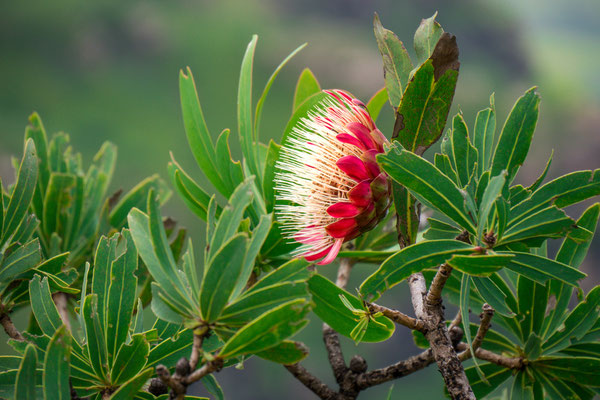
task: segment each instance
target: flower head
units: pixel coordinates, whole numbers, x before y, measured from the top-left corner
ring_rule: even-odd
[[[277,201],[276,212],[285,236],[303,244],[295,252],[311,262],[321,258],[320,265],[331,263],[336,257],[343,243],[353,239],[374,228],[385,215],[390,203],[390,182],[386,173],[380,170],[375,158],[377,154],[383,152],[383,145],[388,141],[376,127],[364,104],[346,92],[339,90],[324,91],[328,95],[293,128],[286,142],[281,149],[275,180],[275,189]]]

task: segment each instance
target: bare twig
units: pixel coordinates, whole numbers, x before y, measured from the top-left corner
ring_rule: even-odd
[[[424,308],[423,298],[427,291],[426,286],[425,280],[424,276],[420,273],[409,275],[408,282],[411,295],[411,299],[415,313],[416,317],[420,319],[423,319],[425,315]]]
[[[416,330],[423,332],[424,330],[424,325],[422,320],[413,318],[397,310],[390,309],[384,306],[379,305],[374,303],[367,303],[370,312],[373,313],[381,312],[382,314],[398,324],[408,327],[409,329]]]
[[[196,369],[200,356],[200,352],[201,350],[204,337],[204,334],[200,334],[194,333],[193,340],[192,350],[189,363],[190,367],[192,371]]]
[[[339,288],[345,289],[347,285],[350,275],[351,269],[354,263],[353,260],[346,258],[342,258],[340,261],[340,265],[338,269],[336,284]]]
[[[406,376],[412,373],[422,369],[434,362],[433,352],[430,348],[421,353],[387,367],[366,372],[358,376],[357,381],[358,388],[365,389],[395,379]]]
[[[183,383],[187,386],[194,382],[198,381],[205,376],[213,372],[218,371],[223,367],[223,359],[219,358],[215,358],[214,360],[208,362],[199,369],[194,371],[183,379]]]
[[[297,379],[320,398],[324,400],[334,400],[343,399],[343,397],[331,389],[324,383],[305,369],[299,363],[283,366]]]
[[[491,320],[494,314],[494,310],[488,303],[484,303],[482,307],[482,312],[480,315],[480,324],[478,330],[474,339],[471,345],[474,352],[481,346],[487,332],[491,326]],[[459,360],[464,361],[472,357],[471,350],[472,349],[467,346],[466,350],[459,354]]]
[[[438,270],[425,300],[423,298],[426,294],[424,278],[422,274],[413,274],[408,280],[414,309],[418,318],[422,319],[425,326],[425,335],[430,344],[434,357],[450,395],[454,399],[461,399],[476,400],[471,389],[463,367],[456,353],[453,343],[446,326],[441,299],[441,292],[451,272],[451,268],[443,264]]]
[[[441,297],[442,291],[452,271],[452,267],[444,263],[439,268],[431,284],[428,292],[426,297],[426,301],[430,307],[431,306],[441,303]]]
[[[490,362],[512,369],[522,369],[525,365],[523,358],[519,357],[507,357],[493,352],[480,347],[475,352],[475,356],[479,359]],[[466,351],[468,349],[468,345],[463,342],[457,345],[457,349],[462,351]]]
[[[62,321],[69,331],[71,331],[71,327],[69,315],[68,304],[68,294],[61,292],[57,292],[52,295],[53,300],[56,306]]]
[[[19,331],[14,325],[8,313],[4,311],[0,316],[0,322],[8,336],[16,340],[21,341],[25,341],[25,339]]]

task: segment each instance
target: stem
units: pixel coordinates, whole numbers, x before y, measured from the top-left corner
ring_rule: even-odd
[[[510,369],[514,369],[518,370],[523,368],[525,366],[525,362],[523,358],[517,357],[506,357],[480,347],[475,352],[475,356],[479,359],[497,364],[498,365],[503,366]],[[466,351],[468,349],[468,345],[462,341],[457,347],[458,350]],[[469,354],[469,358],[472,356]]]
[[[198,364],[200,356],[200,352],[204,338],[204,334],[200,334],[194,333],[193,340],[192,352],[191,353],[189,364],[192,371],[195,370]]]
[[[8,336],[18,341],[25,341],[25,339],[19,331],[14,325],[8,313],[4,311],[0,316],[0,322]]]
[[[411,299],[415,313],[416,317],[420,319],[424,319],[425,315],[424,307],[423,298],[427,291],[424,276],[420,273],[409,275],[408,282],[411,295]]]
[[[422,369],[434,362],[433,352],[430,348],[421,353],[387,367],[370,371],[360,375],[357,379],[357,384],[359,388],[364,389],[387,382],[391,380],[406,376],[412,373]]]
[[[331,389],[325,384],[299,364],[298,363],[290,365],[283,366],[297,379],[320,398],[324,400],[333,400],[342,399],[342,397]]]
[[[424,331],[424,325],[422,320],[416,319],[409,316],[397,310],[392,309],[373,303],[367,303],[370,312],[373,313],[381,312],[382,314],[398,324],[405,326],[412,330]]]
[[[205,376],[213,372],[220,370],[223,366],[223,360],[220,358],[216,358],[213,360],[208,362],[199,369],[194,371],[186,377],[182,378],[182,383],[187,386],[194,382],[198,381]]]
[[[480,315],[480,319],[481,321],[476,335],[472,343],[472,350],[475,351],[480,347],[488,330],[490,329],[491,325],[491,320],[494,314],[495,310],[488,304],[484,303],[482,307],[482,312]],[[471,348],[467,348],[466,350],[459,355],[459,359],[463,361],[471,357]]]
[[[52,297],[56,306],[62,321],[69,331],[71,331],[71,326],[69,317],[68,302],[68,294],[61,292],[57,292],[52,295]]]

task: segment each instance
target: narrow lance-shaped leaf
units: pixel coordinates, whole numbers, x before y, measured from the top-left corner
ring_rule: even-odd
[[[200,296],[200,309],[204,320],[208,322],[213,322],[217,320],[220,314],[230,297],[239,278],[243,267],[243,263],[247,250],[247,238],[245,234],[237,234],[223,245],[221,249],[215,254],[210,263],[202,284]]]
[[[544,331],[545,335],[551,335],[561,323],[567,310],[570,299],[572,294],[573,288],[566,285],[561,282],[552,280],[549,284],[549,291],[556,299],[556,304],[548,316],[544,321]],[[591,243],[591,239],[580,244],[568,236],[564,240],[556,256],[556,261],[564,263],[574,268],[578,268],[584,259]],[[600,214],[600,204],[598,203],[588,207],[577,221],[577,226],[587,229],[594,233],[597,225]]]
[[[103,331],[101,327],[97,310],[97,297],[94,293],[86,296],[82,309],[83,316],[85,325],[86,341],[90,362],[95,373],[100,379],[105,379],[108,371],[106,340]]]
[[[401,282],[412,274],[436,266],[445,262],[455,254],[468,254],[473,252],[474,246],[455,240],[436,240],[434,241],[424,241],[407,247],[399,251],[383,262],[377,271],[367,278],[360,286],[360,292],[363,296],[377,298],[386,290]]]
[[[477,151],[471,144],[466,124],[461,114],[457,114],[453,119],[452,124],[452,131],[450,135],[452,158],[457,175],[460,183],[460,187],[464,188],[468,185],[473,174],[477,159]]]
[[[63,324],[55,333],[51,339],[45,354],[43,379],[44,387],[44,399],[49,400],[71,400],[71,393],[69,380],[70,374],[71,343],[72,339],[67,328]]]
[[[105,305],[107,322],[106,328],[107,350],[108,348],[109,362],[113,360],[122,344],[124,344],[127,338],[136,297],[137,279],[134,274],[138,265],[138,255],[130,235],[128,231],[124,231],[123,234],[127,247],[125,253],[112,263],[110,275],[111,281],[108,293],[108,297]]]
[[[302,103],[311,96],[321,91],[321,88],[316,78],[312,72],[309,68],[305,68],[302,72],[300,76],[296,85],[295,94],[294,92],[293,111],[295,112]]]
[[[17,178],[11,194],[10,200],[6,208],[3,224],[2,235],[0,235],[0,247],[4,244],[18,227],[24,219],[34,194],[38,172],[38,164],[34,142],[32,139],[28,139],[26,143],[23,157],[17,173]]]
[[[455,255],[446,262],[454,268],[466,274],[478,276],[488,276],[506,266],[510,262],[512,255],[504,254],[506,255],[489,254],[491,255]]]
[[[198,164],[209,180],[221,194],[228,196],[228,191],[224,184],[217,168],[214,156],[214,146],[203,115],[191,70],[188,68],[186,72],[180,70],[180,77],[179,81],[182,111],[187,138],[192,152]]]
[[[248,45],[242,63],[239,82],[237,107],[238,115],[238,130],[241,147],[247,164],[251,173],[258,178],[258,182],[262,181],[261,177],[262,172],[259,167],[257,147],[253,142],[257,139],[253,133],[252,112],[252,79],[253,61],[255,49],[258,37],[257,35],[253,35],[252,39]]]
[[[431,56],[413,75],[407,86],[398,109],[392,138],[397,140],[408,150],[421,155],[428,148],[439,139],[443,131],[454,94],[459,71],[458,50],[455,37],[446,33],[440,38]]]
[[[259,132],[259,128],[262,111],[263,106],[267,96],[273,83],[275,79],[286,64],[299,52],[305,47],[306,47],[307,43],[304,43],[297,48],[288,55],[278,66],[272,74],[267,82],[259,100],[257,103],[255,115],[254,126],[254,131],[255,139],[258,143]]]
[[[50,336],[54,335],[54,332],[62,325],[62,321],[55,305],[52,299],[50,291],[47,276],[41,280],[39,275],[35,275],[29,284],[29,291],[31,302],[31,308],[39,326],[44,334]]]
[[[297,299],[281,305],[261,316],[245,326],[227,341],[219,353],[219,356],[226,359],[235,357],[240,355],[256,353],[272,347],[278,344],[292,335],[304,327],[308,321],[304,319],[310,308],[308,302],[304,299]]]
[[[408,78],[410,72],[413,66],[407,51],[403,44],[393,32],[384,28],[380,21],[379,16],[375,14],[373,23],[375,36],[379,50],[383,58],[384,76],[385,83],[390,103],[395,110],[399,106]]]
[[[374,94],[368,102],[366,106],[369,113],[371,117],[376,122],[383,107],[388,100],[389,96],[388,95],[387,90],[384,86]]]
[[[501,196],[502,190],[505,184],[506,176],[506,171],[502,171],[500,174],[491,178],[482,196],[478,215],[477,238],[478,241],[482,242],[484,231],[487,226],[489,215],[498,197]]]
[[[391,178],[407,188],[419,200],[432,208],[440,211],[464,228],[474,234],[476,231],[464,208],[464,198],[460,190],[453,182],[431,163],[413,153],[399,146],[394,146],[387,154],[377,156],[378,162]]]
[[[37,353],[34,345],[28,344],[25,350],[25,352],[17,373],[16,377],[14,397],[15,400],[30,400],[36,398],[36,375]]]
[[[540,97],[534,87],[528,91],[517,101],[505,123],[500,136],[494,155],[491,173],[491,176],[496,176],[503,170],[507,170],[508,174],[507,181],[511,182],[527,156],[537,121],[539,110]]]
[[[475,123],[474,136],[474,144],[478,151],[478,176],[480,176],[491,166],[492,152],[494,143],[496,124],[496,117],[494,96],[493,93],[490,97],[490,107],[478,112]]]

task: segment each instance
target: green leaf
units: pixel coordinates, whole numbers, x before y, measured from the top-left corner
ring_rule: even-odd
[[[265,161],[265,168],[263,176],[262,190],[263,190],[265,202],[265,206],[268,213],[272,213],[275,202],[274,186],[273,183],[275,178],[276,162],[278,160],[281,146],[277,144],[272,140],[269,143],[267,151],[267,157]]]
[[[321,91],[321,88],[316,78],[312,72],[309,68],[305,68],[302,72],[298,80],[295,91],[294,95],[293,108],[293,113],[297,110],[303,102],[313,95]]]
[[[208,258],[204,261],[208,265],[210,260],[221,248],[238,230],[246,209],[252,200],[253,194],[252,188],[253,182],[253,177],[246,179],[243,183],[238,186],[229,200],[229,204],[224,209],[216,225],[212,238],[206,238],[210,245],[208,252]]]
[[[228,191],[228,197],[243,180],[244,175],[241,162],[239,161],[234,161],[230,150],[229,141],[230,129],[224,129],[218,137],[216,144],[216,149],[217,165],[224,181],[225,180]]]
[[[29,284],[29,291],[32,310],[38,324],[43,333],[49,336],[53,336],[56,330],[62,325],[62,321],[54,303],[52,299],[48,283],[48,278],[40,279],[39,275],[35,275]]]
[[[222,389],[213,374],[209,374],[202,377],[200,381],[209,393],[214,396],[215,399],[220,400],[224,400],[224,395]]]
[[[600,376],[597,372],[600,368],[600,359],[588,357],[554,357],[542,359],[534,363],[535,367],[541,369],[547,373],[551,374],[556,377],[582,385],[593,387],[600,387]]]
[[[419,26],[416,31],[414,37],[414,46],[418,62],[422,63],[431,56],[437,43],[444,32],[443,28],[440,25],[435,19],[437,15],[437,11],[432,17],[426,19],[422,19]]]
[[[561,353],[566,354],[570,356],[580,356],[587,357],[600,358],[600,342],[593,342],[589,343],[581,343],[572,345],[565,349],[561,350]]]
[[[528,376],[524,369],[516,373],[517,374],[513,382],[511,390],[510,399],[513,400],[534,400],[533,389],[532,385],[528,385]]]
[[[182,199],[191,211],[203,220],[207,220],[207,208],[211,197],[180,167],[174,159],[168,165],[169,175],[173,185]]]
[[[517,285],[518,304],[520,317],[520,322],[523,338],[528,338],[531,333],[539,333],[545,316],[548,299],[548,292],[546,287],[522,276],[518,276]]]
[[[383,292],[404,280],[414,273],[420,272],[425,269],[434,267],[445,262],[455,254],[469,254],[473,252],[474,246],[455,240],[435,240],[421,242],[404,248],[392,255],[380,266],[378,270],[366,279],[360,286],[360,293],[366,297],[378,298]]]
[[[27,139],[25,146],[24,154],[17,173],[17,178],[12,191],[9,202],[5,210],[5,217],[3,221],[2,235],[0,235],[0,248],[10,238],[25,218],[34,194],[38,172],[38,161],[36,155],[36,148],[32,139]]]
[[[387,90],[384,86],[383,88],[377,91],[371,98],[368,102],[366,106],[371,118],[375,121],[377,120],[382,108],[388,100],[389,96],[388,95]]]
[[[43,375],[44,393],[44,399],[49,400],[71,400],[71,393],[69,380],[70,374],[71,344],[72,338],[66,326],[62,325],[54,334],[46,350],[44,361],[44,371]]]
[[[501,240],[498,244],[504,244],[521,241],[530,240],[537,240],[542,241],[548,238],[556,238],[563,237],[574,228],[574,221],[554,205],[540,210],[536,211],[509,225]]]
[[[241,271],[231,297],[233,299],[237,298],[246,286],[254,268],[256,258],[271,228],[272,216],[271,214],[261,216],[259,223],[252,232],[252,236],[249,241],[248,246]]]
[[[431,56],[412,76],[407,86],[398,109],[393,138],[397,139],[406,149],[419,155],[423,154],[425,150],[438,140],[443,131],[454,94],[459,71],[458,52],[455,37],[446,33],[442,35]]]
[[[383,59],[384,75],[385,83],[390,103],[395,110],[400,104],[404,90],[407,84],[408,78],[413,66],[407,51],[403,44],[393,32],[384,28],[380,21],[379,16],[375,14],[373,23],[374,27],[374,32],[378,47]]]
[[[537,121],[539,110],[540,97],[535,87],[529,90],[521,97],[516,102],[502,129],[494,155],[491,173],[492,176],[497,176],[503,169],[508,172],[508,182],[512,182],[519,168],[522,164],[527,156]]]
[[[35,267],[41,260],[41,249],[38,239],[36,238],[21,246],[20,246],[5,257],[0,265],[0,282],[9,282],[19,275]]]
[[[492,209],[495,204],[497,199],[502,195],[502,190],[505,184],[506,176],[506,171],[502,171],[500,174],[491,178],[482,196],[479,208],[477,230],[477,238],[479,241],[483,241],[483,237],[484,231],[488,222],[488,218]]]
[[[168,297],[170,301],[180,308],[182,313],[190,312],[191,306],[189,303],[191,296],[185,293],[186,285],[182,282],[166,240],[166,235],[156,207],[149,207],[150,211],[153,216],[152,220],[138,209],[133,209],[128,216],[128,221],[132,237],[139,254],[144,262],[153,278],[160,286],[164,295]],[[151,232],[150,226],[154,232]]]
[[[147,362],[150,348],[149,344],[145,337],[145,334],[134,334],[131,338],[131,342],[128,344],[123,344],[118,351],[110,373],[112,383],[116,385],[122,384],[135,376],[143,369]]]
[[[259,166],[257,147],[253,142],[258,142],[253,131],[252,114],[252,79],[253,61],[255,49],[258,37],[257,35],[253,35],[252,39],[248,45],[242,63],[239,82],[237,107],[238,117],[238,126],[239,138],[243,154],[246,162],[251,173],[256,177],[258,182],[262,182],[261,172]]]
[[[152,297],[151,304],[151,308],[156,317],[167,322],[174,324],[183,324],[185,321],[185,317],[192,317],[187,311],[183,310],[173,303],[171,298],[166,294],[159,284],[152,282],[151,285]]]
[[[352,330],[357,326],[358,318],[351,310],[346,307],[340,299],[340,295],[343,295],[355,309],[363,309],[364,307],[361,300],[340,288],[327,279],[319,275],[313,275],[308,282],[310,291],[312,295],[315,306],[313,310],[318,317],[329,325],[337,332],[346,336],[350,337]],[[361,341],[366,342],[378,342],[386,340],[393,334],[395,328],[394,323],[384,316],[375,317],[375,321],[370,321],[364,334]]]
[[[564,326],[554,333],[543,345],[544,354],[549,354],[568,347],[572,338],[579,339],[583,337],[594,324],[598,318],[600,301],[600,286],[597,286],[587,294],[585,301],[579,303],[575,309],[573,309],[564,322]]]
[[[575,399],[582,399],[581,395],[582,390],[586,391],[588,390],[583,388],[574,382],[565,381],[546,374],[541,372],[536,368],[531,368],[532,375],[533,375],[536,382],[540,382],[544,390],[544,398],[552,400]],[[583,398],[585,400],[591,400],[594,394],[588,391]],[[534,390],[535,392],[535,385]]]
[[[464,188],[468,185],[474,172],[477,161],[477,149],[471,145],[467,127],[465,122],[461,114],[457,114],[453,119],[452,124],[452,130],[449,136],[452,150],[452,159],[454,164],[454,168],[457,174],[460,184],[459,186]]]
[[[551,154],[542,173],[531,186],[527,187],[527,191],[533,192],[535,191],[539,188],[546,176],[553,159],[554,150],[552,150]]]
[[[508,317],[512,317],[514,314],[512,309],[507,305],[506,298],[506,294],[489,278],[481,278],[473,277],[472,281],[475,287],[483,299],[495,309],[495,311]],[[520,330],[516,329],[519,333]]]
[[[278,66],[272,74],[267,82],[260,98],[257,103],[255,115],[254,125],[254,129],[256,140],[259,136],[259,127],[262,111],[263,106],[267,96],[273,83],[275,79],[286,64],[300,51],[305,47],[306,47],[307,43],[304,43],[289,54]]]
[[[117,258],[117,247],[120,236],[115,234],[109,238],[102,236],[97,246],[94,261],[93,275],[91,288],[93,293],[97,294],[98,312],[102,329],[106,331],[107,319],[107,305],[109,297],[109,289],[111,282],[111,270],[113,261]]]
[[[228,241],[221,248],[214,256],[211,261],[202,284],[200,296],[200,308],[203,319],[207,322],[213,322],[217,320],[230,297],[241,274],[246,253],[248,240],[245,234],[237,234]]]
[[[240,326],[259,316],[270,309],[288,301],[304,297],[308,299],[307,285],[303,282],[296,281],[294,282],[285,282],[262,288],[245,294],[234,302],[228,305],[222,312],[219,318],[219,322],[231,326]]]
[[[106,340],[99,320],[99,316],[97,310],[97,294],[90,294],[86,296],[81,312],[84,318],[87,349],[89,353],[89,360],[95,374],[101,379],[106,379],[108,370]]]
[[[127,215],[132,208],[136,207],[146,212],[147,199],[151,189],[158,196],[160,204],[164,204],[170,196],[171,192],[165,182],[157,175],[153,175],[140,182],[121,198],[117,204],[110,210],[109,221],[111,226],[118,230],[125,226],[127,222]]]
[[[510,213],[509,224],[512,224],[516,221],[522,220],[524,216],[532,214],[553,204],[557,207],[562,208],[577,203],[586,199],[600,194],[600,169],[593,171],[589,170],[585,171],[579,171],[564,175],[545,184],[533,193],[530,198],[518,204],[511,208]]]
[[[34,195],[33,206],[34,210],[37,215],[42,215],[43,211],[43,199],[48,183],[50,173],[48,155],[48,144],[46,132],[40,117],[35,111],[28,117],[29,123],[25,130],[25,139],[27,140],[31,138],[34,142],[37,153],[37,157],[39,161],[38,170],[39,168],[39,176],[37,180],[37,187]]]
[[[50,235],[53,232],[62,233],[66,230],[65,222],[66,210],[68,207],[72,195],[71,193],[76,184],[76,175],[55,172],[51,172],[50,178],[44,201],[44,213],[42,219],[42,227],[46,235]]]
[[[129,400],[133,398],[149,379],[153,376],[154,372],[153,368],[148,368],[133,378],[121,386],[120,386],[118,390],[111,395],[110,400]]]
[[[30,400],[36,398],[36,375],[37,353],[34,345],[30,344],[26,347],[25,353],[16,376],[14,400]]]
[[[235,333],[225,344],[219,353],[220,357],[227,359],[246,354],[250,354],[257,353],[270,348],[278,344],[292,335],[304,327],[308,321],[304,319],[310,308],[310,304],[304,299],[298,299],[283,304],[262,315]]]
[[[270,361],[285,365],[289,365],[297,363],[307,357],[309,352],[306,346],[299,342],[284,340],[279,344],[266,350],[256,353],[257,356]]]
[[[499,386],[512,375],[512,370],[506,368],[492,363],[484,363],[479,366],[485,377],[485,379],[479,376],[475,366],[469,367],[465,369],[465,372],[476,398],[483,398],[486,396]]]
[[[459,229],[452,225],[442,221],[432,218],[428,218],[429,228],[424,232],[423,237],[428,240],[447,239],[453,239],[461,233]]]
[[[466,274],[478,276],[488,276],[506,266],[512,258],[512,255],[506,254],[501,255],[497,254],[492,254],[488,255],[453,255],[447,262],[447,264],[460,271]]]
[[[524,353],[528,360],[536,360],[541,354],[542,349],[541,348],[542,340],[533,330],[529,336],[524,348]]]
[[[532,254],[519,252],[498,252],[498,254],[512,254],[515,256],[506,267],[507,268],[532,280],[543,285],[549,278],[554,278],[572,286],[577,286],[577,281],[585,277],[587,275],[565,264]]]
[[[557,281],[551,281],[549,289],[550,295],[555,297],[556,304],[544,322],[545,325],[544,330],[545,335],[553,333],[558,327],[563,320],[566,313],[573,289]],[[563,242],[556,256],[556,261],[561,262],[577,269],[584,259],[591,243],[591,239],[581,243],[576,241],[571,238],[572,231]],[[578,227],[587,229],[594,233],[596,229],[597,224],[600,213],[600,204],[596,203],[585,210],[577,222]]]
[[[419,200],[428,206],[443,213],[471,233],[475,234],[476,230],[466,212],[464,206],[464,198],[460,190],[453,182],[431,163],[415,154],[399,146],[394,146],[388,153],[378,156],[377,159],[380,165],[395,181],[404,186]]]
[[[123,236],[127,243],[126,251],[119,258],[112,262],[110,276],[110,286],[108,290],[108,297],[105,302],[107,323],[105,326],[109,361],[113,360],[120,348],[126,341],[128,334],[136,298],[137,279],[134,274],[138,266],[138,255],[130,235],[128,231],[124,231]]]
[[[296,258],[285,263],[276,269],[265,275],[248,290],[248,293],[272,286],[280,283],[284,283],[288,281],[306,281],[312,273],[306,268],[311,264],[302,258]]]
[[[215,157],[215,151],[212,140],[205,121],[198,97],[192,73],[189,67],[185,73],[182,69],[179,79],[181,102],[184,124],[189,145],[192,152],[198,164],[206,176],[218,191],[225,196],[229,194],[218,169]]]
[[[492,152],[494,143],[496,124],[496,117],[494,96],[493,93],[490,97],[490,107],[487,108],[478,112],[475,123],[474,135],[474,144],[478,151],[478,176],[482,175],[484,171],[488,170],[492,161]]]
[[[151,349],[148,358],[147,367],[152,367],[159,364],[170,365],[174,364],[182,357],[186,357],[189,355],[193,341],[193,334],[191,330],[187,330],[171,335],[161,335],[161,338],[165,336],[165,339]]]

